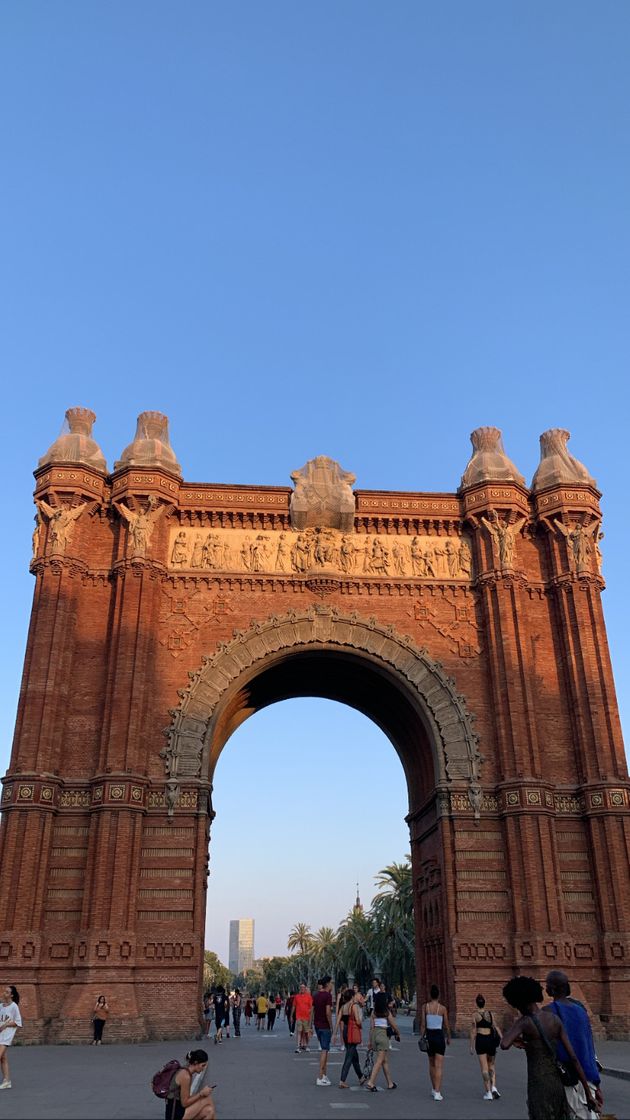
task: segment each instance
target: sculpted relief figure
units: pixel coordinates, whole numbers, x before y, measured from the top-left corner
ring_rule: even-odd
[[[165,795],[165,799],[167,810],[167,814],[169,817],[173,816],[179,795],[179,785],[173,781],[169,781],[166,786]]]
[[[199,533],[195,536],[191,560],[190,564],[192,568],[197,568],[202,566],[203,546],[203,538]]]
[[[468,794],[469,800],[474,813],[475,818],[479,820],[483,805],[483,792],[481,786],[476,782],[474,781],[469,784]]]
[[[339,561],[341,570],[348,575],[354,571],[356,556],[356,548],[352,540],[348,535],[343,535],[339,551]]]
[[[555,524],[567,541],[568,554],[571,567],[578,573],[592,571],[592,554],[595,550],[596,560],[601,555],[597,543],[599,535],[599,522],[595,520],[586,526],[578,524],[569,529],[560,521],[556,519]]]
[[[424,562],[426,574],[434,578],[437,576],[436,567],[435,550],[429,543],[424,550]]]
[[[445,542],[445,552],[449,576],[452,578],[456,578],[460,574],[459,555],[459,551],[455,544],[449,539]]]
[[[251,538],[248,534],[244,539],[240,552],[241,559],[246,570],[251,571]]]
[[[173,546],[171,557],[171,564],[175,567],[185,567],[188,559],[188,547],[186,534],[183,530],[178,533]]]
[[[309,570],[311,566],[311,554],[310,543],[305,534],[299,533],[293,548],[291,558],[292,569],[296,572],[303,573]]]
[[[259,533],[251,545],[250,552],[250,570],[253,572],[261,572],[266,569],[267,553],[267,542],[269,538]]]
[[[394,570],[394,574],[404,576],[407,574],[406,567],[407,559],[405,549],[399,541],[395,541],[392,547],[392,554]]]
[[[207,545],[206,558],[206,566],[216,570],[222,568],[223,564],[223,549],[220,537],[217,533],[211,532],[208,536],[206,544]]]
[[[419,541],[418,537],[414,537],[411,544],[410,552],[413,575],[419,577],[426,575],[426,566],[423,551]]]
[[[32,535],[32,558],[34,561],[38,557],[41,534],[42,522],[38,511],[34,518],[35,523]]]
[[[316,529],[315,533],[314,556],[315,563],[319,566],[324,567],[331,567],[338,566],[337,544],[335,535],[332,531],[324,529]]]
[[[513,567],[515,537],[527,520],[523,515],[515,523],[511,524],[507,521],[501,522],[495,509],[489,509],[488,518],[480,517],[482,523],[494,539],[498,549],[500,567],[504,569]]]
[[[605,534],[600,531],[596,534],[595,541],[595,553],[597,568],[600,574],[602,570],[603,558],[599,542],[604,539]]]
[[[377,536],[373,540],[371,552],[369,555],[368,569],[372,574],[385,575],[389,575],[389,551],[381,542]]]
[[[470,547],[466,539],[462,539],[459,548],[458,556],[459,570],[460,574],[465,578],[469,578],[472,573],[472,557]]]
[[[129,536],[132,544],[131,555],[137,558],[145,558],[154,527],[165,511],[166,507],[159,504],[157,499],[152,494],[148,500],[146,508],[138,511],[131,511],[125,506],[115,503],[115,507],[129,526]]]
[[[41,498],[37,503],[40,510],[45,514],[49,521],[49,538],[51,555],[63,555],[70,541],[75,522],[82,514],[86,508],[85,504],[72,509],[65,506],[52,507]]]
[[[287,541],[287,534],[281,531],[279,538],[276,554],[275,566],[277,571],[286,572],[290,570],[290,553]]]

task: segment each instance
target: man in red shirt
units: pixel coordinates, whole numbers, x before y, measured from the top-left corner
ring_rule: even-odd
[[[294,998],[295,1022],[295,1027],[298,1044],[296,1048],[296,1052],[306,1052],[312,1027],[313,999],[310,992],[307,988],[306,984],[301,983],[297,994]]]
[[[313,999],[314,1024],[321,1050],[319,1076],[316,1082],[317,1086],[330,1086],[330,1081],[327,1076],[327,1064],[331,1041],[332,1031],[332,1009],[331,976],[324,976],[318,982],[318,990]]]

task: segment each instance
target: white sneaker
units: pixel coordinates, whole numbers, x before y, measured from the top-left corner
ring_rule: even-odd
[[[316,1081],[317,1086],[323,1087],[330,1083],[327,1078],[317,1078]]]
[[[483,1095],[483,1099],[486,1100],[492,1100],[494,1099],[493,1094],[491,1090],[489,1090]]]
[[[325,1085],[329,1085],[331,1084],[330,1079],[326,1076],[328,1075],[324,1075],[322,1079],[321,1079]]]
[[[438,1101],[442,1101],[443,1099],[441,1092],[437,1091],[433,1091],[433,1096],[434,1100]]]
[[[500,1099],[501,1095],[495,1085],[492,1090],[492,1094],[493,1098],[498,1099]]]
[[[10,1089],[12,1088],[12,1084],[10,1080],[4,1080],[0,1085],[0,1089]]]

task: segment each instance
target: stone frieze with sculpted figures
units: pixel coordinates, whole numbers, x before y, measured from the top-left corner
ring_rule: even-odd
[[[174,572],[205,572],[297,576],[330,571],[349,578],[385,578],[469,581],[472,577],[472,555],[468,536],[405,536],[378,534],[360,534],[329,528],[308,528],[302,531],[266,531],[233,529],[181,528],[173,527],[169,541],[168,568]]]

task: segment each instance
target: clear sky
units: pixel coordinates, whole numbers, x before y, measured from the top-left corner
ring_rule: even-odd
[[[133,436],[137,413],[153,407],[169,414],[173,444],[189,481],[289,484],[289,473],[320,452],[339,460],[363,488],[454,491],[469,457],[469,432],[483,423],[502,428],[507,452],[529,481],[538,463],[538,435],[553,425],[571,430],[570,451],[590,469],[603,493],[605,606],[623,721],[628,724],[629,631],[627,473],[630,261],[630,8],[625,2],[395,2],[108,2],[6,0],[0,7],[0,353],[4,375],[3,633],[0,680],[0,770],[8,761],[31,599],[32,469],[59,431],[67,406],[90,405],[98,415],[95,432],[110,466]],[[339,834],[341,797],[357,796],[368,821],[376,776],[391,821],[400,822],[407,807],[402,770],[388,742],[360,716],[326,702],[293,701],[248,720],[228,746],[218,768],[209,943],[226,959],[230,918],[255,917],[258,953],[283,952],[293,922],[336,925],[351,905],[356,877],[368,902],[374,873],[406,851],[405,825],[387,830],[380,847],[348,860]],[[325,858],[313,835],[297,858],[297,823],[315,801],[328,818]]]

